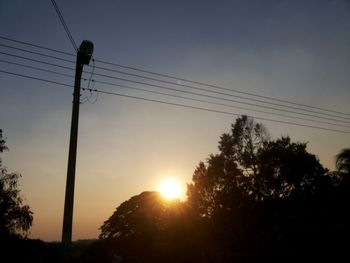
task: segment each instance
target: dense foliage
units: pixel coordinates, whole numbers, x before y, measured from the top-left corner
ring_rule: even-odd
[[[188,200],[184,203],[167,204],[156,192],[145,192],[121,204],[101,228],[101,242],[105,255],[117,255],[127,262],[284,262],[328,260],[332,262],[339,262],[346,255],[347,243],[343,242],[349,235],[349,214],[348,203],[350,199],[349,175],[350,169],[350,158],[348,149],[343,150],[337,157],[336,163],[338,171],[330,172],[322,166],[316,156],[308,152],[306,143],[294,142],[287,136],[272,140],[263,125],[246,116],[242,116],[235,121],[230,132],[222,135],[219,140],[218,153],[209,155],[208,159],[197,166],[187,190]],[[111,256],[104,262],[111,262]]]
[[[342,182],[339,178],[322,167],[316,156],[307,152],[305,143],[295,143],[288,137],[284,137],[274,140],[270,140],[265,128],[246,116],[241,116],[232,126],[231,133],[221,135],[219,143],[219,154],[210,155],[206,162],[201,162],[196,169],[193,176],[192,183],[188,185],[188,203],[198,216],[209,221],[214,227],[217,232],[216,238],[226,254],[218,256],[221,261],[228,261],[237,256],[241,261],[256,262],[263,260],[278,261],[281,257],[285,261],[328,256],[338,257],[334,250],[342,248],[341,237],[349,231],[348,214],[345,200],[349,200]]]
[[[28,205],[24,205],[18,187],[18,181],[21,175],[17,173],[9,173],[6,168],[2,165],[2,161],[0,157],[0,239],[6,239],[10,236],[14,235],[20,237],[25,237],[28,231],[32,224],[33,218],[32,214],[33,214]],[[8,149],[5,144],[2,134],[2,130],[0,130],[0,153]]]
[[[116,210],[109,219],[105,221],[101,228],[100,238],[105,238],[109,239],[114,238],[127,238],[131,236],[146,237],[162,231],[166,231],[171,226],[177,223],[178,221],[184,219],[181,217],[185,214],[184,209],[184,205],[177,200],[174,200],[170,202],[161,197],[158,192],[147,192],[147,191],[135,196],[134,196],[127,201],[123,202]]]
[[[99,251],[103,250],[106,262],[111,262],[111,260],[121,254],[124,261],[129,262],[163,262],[166,257],[168,262],[181,262],[183,258],[192,258],[195,247],[193,242],[197,242],[199,238],[195,237],[194,226],[194,220],[186,205],[178,200],[174,200],[170,201],[165,199],[157,192],[143,192],[122,203],[115,211],[109,219],[105,221],[101,228],[100,238],[103,241],[94,245],[93,248]],[[84,261],[94,257],[93,250],[88,252]],[[96,257],[93,262],[101,262],[101,257]]]

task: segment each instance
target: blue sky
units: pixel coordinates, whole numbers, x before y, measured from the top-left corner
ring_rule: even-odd
[[[171,75],[265,96],[270,96],[308,105],[349,113],[350,84],[350,3],[346,1],[126,1],[56,1],[77,44],[87,38],[95,44],[94,58]],[[211,112],[200,111],[107,95],[99,94],[95,103],[86,102],[81,105],[78,150],[73,239],[97,237],[100,226],[121,202],[145,190],[155,190],[160,180],[167,176],[177,177],[184,185],[190,181],[196,165],[210,154],[217,152],[217,142],[221,134],[228,131],[235,117]],[[0,73],[0,128],[4,131],[10,151],[2,156],[9,170],[22,173],[21,185],[22,193],[34,212],[34,224],[31,231],[32,237],[59,241],[61,232],[71,113],[72,89]],[[50,1],[1,0],[0,5],[0,31],[2,36],[72,53],[74,51]],[[288,135],[295,141],[308,142],[308,150],[318,156],[322,164],[330,169],[334,169],[334,157],[342,148],[349,147],[349,134],[340,133],[263,121],[273,138]],[[185,103],[195,106],[204,106],[199,103],[122,89],[96,83],[94,88],[177,103]],[[21,68],[1,62],[0,69],[72,84],[73,79]],[[212,108],[243,114],[291,121],[309,125],[330,127],[316,122],[274,117],[250,111],[205,105]],[[1,54],[0,59],[19,61]],[[16,52],[0,46],[2,52]],[[16,45],[1,39],[0,44]],[[138,85],[133,85],[138,88],[157,89]],[[349,128],[332,127],[349,131]],[[83,98],[89,95],[85,91]]]

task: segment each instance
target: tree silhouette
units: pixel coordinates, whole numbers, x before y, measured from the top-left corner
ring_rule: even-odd
[[[178,200],[169,201],[164,199],[158,192],[147,191],[132,197],[130,199],[122,203],[116,210],[109,219],[105,221],[101,228],[100,238],[109,239],[127,238],[134,236],[153,236],[158,232],[163,231],[172,227],[183,213],[183,204]]]
[[[193,173],[192,182],[187,185],[188,200],[184,203],[177,201],[170,203],[166,201],[156,192],[144,192],[122,203],[101,227],[101,246],[110,249],[100,251],[105,255],[121,254],[124,262],[285,262],[328,260],[332,262],[337,262],[346,255],[347,243],[342,242],[349,234],[349,215],[348,204],[350,189],[344,175],[349,173],[349,155],[341,153],[337,159],[338,173],[329,171],[322,166],[315,155],[308,152],[306,143],[294,142],[287,136],[272,140],[263,125],[246,116],[242,116],[235,121],[230,132],[224,134],[220,137],[217,154],[210,154],[205,162],[200,162]],[[98,263],[101,257],[95,256]]]
[[[193,175],[192,184],[188,185],[188,198],[191,205],[196,208],[202,217],[210,217],[217,212],[224,211],[232,211],[250,202],[261,201],[266,199],[285,198],[298,193],[312,193],[325,175],[327,170],[322,167],[316,156],[307,152],[305,143],[293,143],[289,137],[269,141],[269,136],[264,126],[245,116],[236,119],[230,134],[223,134],[219,142],[219,153],[215,155],[210,155],[206,163],[200,162]]]
[[[332,211],[335,216],[337,220],[335,222],[336,228],[339,233],[341,233],[341,238],[344,239],[350,234],[350,212],[348,208],[350,199],[350,149],[346,148],[341,151],[336,157],[336,165],[338,177],[339,179],[337,183],[337,188],[336,186],[334,197],[335,195],[335,204],[336,205],[332,204],[335,211]],[[345,246],[345,244],[343,243],[340,245]]]
[[[326,230],[330,226],[327,221],[330,217],[327,212],[332,211],[334,205],[332,181],[316,156],[307,152],[305,143],[293,142],[286,136],[272,141],[263,125],[246,116],[242,116],[235,121],[229,133],[222,135],[219,142],[219,153],[210,155],[206,162],[200,162],[193,175],[191,184],[188,184],[188,202],[200,218],[210,221],[216,232],[216,238],[226,252],[231,250],[241,260],[251,262],[265,258],[278,261],[278,257],[285,253],[291,254],[293,250],[305,252],[306,246],[305,240],[311,241],[310,251],[306,252],[311,255],[312,248],[321,240],[323,226]],[[225,260],[232,260],[233,255],[231,253]]]
[[[262,198],[285,198],[291,195],[306,194],[312,194],[316,189],[325,176],[327,171],[319,162],[316,156],[307,152],[305,143],[293,143],[289,137],[283,137],[274,141],[265,142],[258,155],[259,163],[259,175],[255,179],[257,191]]]
[[[191,262],[193,257],[196,253],[194,243],[199,239],[195,237],[197,233],[193,231],[194,223],[191,217],[191,214],[186,205],[178,200],[174,200],[170,201],[163,198],[158,192],[146,191],[129,199],[121,204],[115,211],[109,219],[105,221],[101,228],[100,240],[106,244],[102,248],[109,248],[102,253],[112,255],[119,255],[123,258],[123,262]],[[183,260],[187,257],[187,261]]]
[[[5,238],[11,235],[15,235],[21,237],[25,237],[28,231],[32,224],[33,218],[32,214],[33,214],[28,205],[24,205],[18,187],[18,181],[21,175],[17,173],[9,173],[6,168],[2,165],[2,161],[0,157],[0,237]],[[0,150],[1,154],[3,151],[8,149],[5,144],[5,140],[3,138],[2,131],[0,128]]]
[[[241,117],[236,119],[235,123],[231,127],[231,133],[224,133],[220,138],[218,149],[219,148],[220,152],[228,161],[235,162],[240,169],[243,173],[243,175],[248,176],[252,174],[256,175],[258,167],[257,158],[257,154],[263,145],[268,139],[269,135],[265,127],[261,123],[257,123],[251,118],[244,115]]]
[[[345,174],[350,174],[350,148],[346,148],[348,149],[343,149],[336,157],[336,167],[340,173]]]
[[[223,134],[220,139],[218,148],[221,153],[210,155],[206,163],[200,162],[193,175],[191,184],[188,184],[188,201],[192,208],[196,209],[201,217],[210,218],[216,214],[227,213],[231,213],[246,204],[252,193],[252,178],[258,178],[257,176],[259,171],[258,154],[260,150],[269,136],[262,124],[256,123],[250,118],[246,116],[241,116],[232,126],[230,134]]]

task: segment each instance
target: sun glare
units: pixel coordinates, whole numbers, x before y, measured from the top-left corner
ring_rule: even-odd
[[[158,187],[158,191],[160,192],[163,197],[169,200],[174,199],[180,199],[182,196],[182,188],[179,182],[176,180],[172,178],[168,178],[166,179],[165,179],[160,183]]]

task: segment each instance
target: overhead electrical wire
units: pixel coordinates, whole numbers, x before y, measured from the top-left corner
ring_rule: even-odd
[[[130,98],[147,101],[159,103],[164,104],[181,107],[200,110],[218,113],[224,114],[228,115],[241,116],[241,114],[223,111],[194,106],[168,102],[163,101],[159,100],[151,99],[135,96],[128,95],[112,92],[104,91],[96,89],[95,89],[91,91],[99,92],[99,93],[112,95]],[[346,131],[327,128],[298,123],[285,121],[278,120],[261,117],[251,116],[252,115],[248,115],[246,116],[261,120],[274,122],[305,127],[324,130],[333,131],[342,133],[346,133],[350,134],[350,131]]]
[[[125,75],[142,78],[149,80],[151,80],[164,83],[192,89],[196,90],[203,91],[215,94],[232,97],[247,100],[261,103],[268,104],[280,107],[287,108],[314,113],[326,115],[332,117],[346,118],[346,119],[350,120],[350,118],[334,115],[336,114],[325,113],[321,113],[313,110],[309,110],[298,107],[285,105],[278,103],[260,100],[260,99],[249,98],[237,95],[211,90],[204,88],[196,87],[194,86],[177,83],[172,82],[148,77],[142,76],[138,74],[127,73],[120,71],[96,66],[96,69],[100,69],[108,71],[114,72]],[[140,84],[144,82],[137,82],[132,81],[132,82]],[[125,80],[121,78],[120,78],[120,80]],[[129,81],[131,80],[127,80],[125,81]],[[156,87],[160,87],[162,86],[158,86]],[[146,84],[149,85],[151,84]]]
[[[197,96],[202,96],[213,99],[222,100],[227,100],[226,98],[212,96],[201,93],[190,92],[186,90],[175,89],[168,86],[163,86],[145,82],[137,81],[131,79],[121,78],[109,75],[98,73],[94,73],[93,71],[84,73],[91,74],[88,87],[86,90],[98,92],[94,89],[90,89],[89,86],[91,81],[101,84],[150,93],[176,98],[194,101],[214,105],[227,107],[267,114],[294,119],[309,121],[329,125],[340,127],[349,128],[349,126],[341,124],[322,121],[287,115],[274,112],[270,112],[247,108],[221,103],[191,97],[187,97],[178,95],[161,92],[128,86],[104,81],[100,80],[92,79],[92,75],[101,77],[130,82],[141,85],[145,85],[162,89],[185,93]],[[191,88],[199,88],[188,85],[185,85],[164,80],[121,71],[103,67],[95,66],[98,69],[134,77],[142,78],[148,80],[155,81],[177,86]],[[0,43],[0,46],[15,50],[45,57],[71,63],[74,63],[74,61],[55,56],[50,55],[21,48],[11,46]],[[0,60],[2,62],[18,66],[26,67],[32,69],[68,77],[72,78],[73,75],[36,67],[6,60]],[[8,53],[0,51],[0,54],[2,54],[39,63],[70,70],[74,70],[73,68],[44,61]],[[269,107],[269,109],[309,116],[321,119],[327,119],[334,122],[349,123],[349,122],[337,120],[315,115],[308,115],[304,113],[290,111],[283,109]],[[26,45],[33,46],[53,52],[74,56],[68,52],[58,51],[54,49],[47,48],[37,45],[26,43],[28,42],[17,41],[0,36],[1,39],[22,43]],[[244,104],[255,107],[266,107],[265,105],[261,105],[239,101],[228,100],[229,101],[231,102]],[[347,119],[346,117],[330,115],[333,117]],[[225,93],[221,95],[231,96],[235,97],[235,95]],[[255,99],[238,97],[239,99],[254,100]],[[315,112],[316,114],[327,115],[327,114],[319,112]],[[205,92],[216,92],[214,91],[204,89]],[[282,107],[291,107],[286,105],[278,105]],[[259,101],[259,102],[273,104],[265,101]],[[34,79],[41,80],[41,78],[33,77]],[[309,111],[305,109],[297,109],[303,111]],[[59,82],[51,81],[51,83],[57,83]],[[186,106],[197,107],[192,105],[188,105]],[[340,113],[345,115],[345,113]]]
[[[113,77],[106,75],[97,73],[93,73],[97,76],[101,76],[132,83],[137,84],[149,86],[157,88],[169,90],[177,92],[180,92],[193,95],[200,96],[208,98],[220,100],[236,103],[253,106],[263,108],[279,111],[287,112],[307,116],[337,121],[339,120],[337,120],[326,117],[319,116],[311,114],[284,109],[263,105],[256,104],[248,102],[246,102],[219,97],[190,91],[186,90],[182,90],[160,85],[149,83],[133,80],[117,77]],[[342,120],[344,121],[342,122],[347,122],[349,123],[350,118],[342,117],[334,115],[328,114],[322,114],[324,115],[340,119],[344,119],[349,120],[347,121]],[[322,113],[314,112],[317,114],[321,114]],[[274,105],[276,104],[272,104],[270,105]],[[306,111],[309,112],[311,111]]]
[[[226,93],[214,91],[197,87],[166,81],[139,75],[140,74],[134,74],[120,71],[106,68],[97,66],[94,66],[94,68],[113,72],[130,76],[137,77],[169,84],[176,85],[176,86],[185,87],[193,89],[212,93],[227,96],[253,101],[261,103],[270,104],[275,106],[294,109],[302,111],[305,111],[313,113],[326,115],[330,117],[340,118],[344,118],[350,121],[350,118],[339,116],[333,114],[321,113],[313,110],[309,110],[303,109],[299,107],[290,106],[277,103],[270,102],[244,97]],[[18,50],[29,53],[64,61],[67,62],[74,63],[74,61],[60,58],[56,56],[53,56],[37,52],[32,51],[28,51],[24,49],[1,44],[0,45],[4,47],[13,49]],[[147,85],[160,88],[165,88],[163,86],[141,82],[127,79],[123,78],[113,77],[112,78],[135,83],[138,84]],[[275,108],[269,107],[265,107],[271,109],[276,110]],[[286,110],[287,112],[294,113],[296,112]],[[311,116],[316,117],[313,115],[307,114],[307,116]],[[106,77],[111,77],[106,75],[102,75]],[[222,98],[214,97],[213,98],[220,99]],[[241,102],[234,101],[233,102],[239,103]],[[96,72],[95,75],[99,75]],[[180,92],[185,92],[184,90]],[[304,113],[300,115],[305,115]]]
[[[74,76],[70,74],[63,73],[51,70],[41,68],[33,66],[21,64],[21,63],[12,62],[7,60],[0,59],[0,62],[9,64],[17,66],[19,66],[27,68],[41,71],[58,75],[62,76],[71,77],[69,78],[74,78]]]
[[[318,121],[308,119],[297,117],[290,116],[276,113],[266,112],[261,111],[253,109],[248,109],[244,108],[247,110],[249,110],[262,113],[273,115],[280,116],[302,120],[306,120],[320,123],[327,124],[335,126],[347,127],[346,125],[342,125],[333,123]],[[112,83],[108,83],[101,81],[96,81],[96,82],[104,84],[117,86],[119,87],[123,87],[122,85],[115,85]],[[220,105],[222,106],[226,106],[226,107],[245,109],[243,108],[241,107],[224,104]],[[202,99],[201,103],[202,102],[219,105],[219,103],[215,103],[208,101],[203,101]],[[183,98],[189,100],[198,101],[200,100],[192,99],[194,98],[183,97]],[[127,87],[124,85],[124,88],[134,89],[136,88]],[[169,94],[164,94],[164,95],[168,96],[172,96]],[[336,121],[337,120],[329,119],[332,121]],[[151,91],[148,91],[144,90],[144,91],[149,92]],[[72,77],[74,76],[69,76]],[[318,117],[320,116],[315,116]]]
[[[234,116],[241,116],[241,114],[219,110],[212,109],[190,105],[183,104],[164,101],[160,100],[152,99],[136,96],[129,95],[113,92],[96,89],[89,89],[83,88],[81,89],[96,92],[103,94],[111,95],[128,98],[152,102],[169,105],[186,108],[199,110],[216,113]],[[297,126],[310,128],[329,131],[347,134],[350,134],[350,131],[347,131],[335,129],[304,124],[280,120],[278,120],[262,117],[258,117],[250,115],[246,115],[259,120],[274,122]],[[31,76],[23,74],[2,70],[0,68],[0,73],[2,73],[40,81],[58,85],[72,88],[74,86],[59,82]]]
[[[84,73],[91,74],[90,79],[93,73],[96,76],[100,76],[123,81],[154,87],[162,89],[171,90],[171,91],[180,92],[192,95],[205,97],[208,98],[220,100],[256,107],[278,111],[286,112],[299,115],[306,116],[333,121],[333,122],[350,123],[349,121],[341,120],[337,120],[337,119],[300,112],[293,111],[284,109],[283,110],[278,108],[246,102],[223,98],[195,92],[181,90],[169,87],[142,82],[112,76],[98,73],[88,72]],[[0,52],[0,54],[3,54],[35,62],[66,69],[74,71],[74,68],[68,67],[47,62],[40,60],[33,59],[4,52]],[[97,83],[105,84],[120,87],[126,87],[128,86],[122,85],[117,84],[104,81],[94,80]],[[269,114],[282,116],[281,114],[275,113],[269,113]],[[231,107],[240,108],[237,106],[233,106],[225,104],[226,106]],[[147,90],[142,90],[147,92],[156,93],[155,92]],[[221,103],[206,102],[219,105]],[[259,112],[259,110],[253,109],[249,109],[254,111]],[[297,119],[302,119],[299,117],[294,117]],[[339,116],[335,116],[336,118],[340,118]],[[129,87],[127,88],[132,89],[136,89]],[[348,118],[343,117],[344,120]],[[71,60],[66,62],[72,62]],[[312,121],[317,122],[314,120],[310,120]],[[52,57],[58,59],[60,58]],[[225,106],[223,104],[220,105]],[[311,119],[304,119],[309,120]]]
[[[183,78],[168,74],[159,73],[152,71],[142,69],[137,67],[133,67],[115,63],[109,62],[102,60],[97,60],[96,58],[96,62],[104,63],[105,64],[118,67],[132,70],[149,74],[181,81],[185,81],[186,82],[214,88],[221,90],[233,92],[247,95],[255,97],[287,103],[308,108],[320,110],[350,116],[350,113],[346,113],[329,109],[313,106],[295,102],[278,98],[274,97],[266,96],[248,92],[246,92],[239,90],[230,88],[226,88],[221,86],[210,84],[203,82],[196,81]]]
[[[265,108],[273,110],[281,111],[307,116],[325,119],[335,121],[340,121],[333,119],[329,118],[315,115],[288,110],[271,107],[272,106],[261,105],[245,102],[223,98],[194,92],[181,90],[163,86],[150,83],[117,77],[98,73],[94,73],[95,75],[100,76],[111,78],[118,80],[130,82],[136,84],[146,85],[158,88],[176,91],[190,94],[195,95],[202,96],[215,99],[228,101],[236,103],[244,104],[252,106]],[[161,80],[153,79],[156,81],[164,82],[182,87],[184,86],[190,88],[203,91],[210,92],[217,94],[225,95],[238,98],[252,101],[256,101],[262,103],[269,104],[281,107],[296,109],[301,111],[314,113],[323,115],[335,118],[342,119],[350,120],[350,118],[343,116],[318,112],[316,111],[303,109],[291,106],[283,105],[264,101],[248,98],[243,97],[209,90],[196,87],[169,82]],[[49,55],[37,52],[30,51],[20,48],[13,47],[6,45],[0,44],[0,46],[3,46],[7,48],[18,50],[25,52],[29,52],[30,54],[34,54],[63,61],[65,62],[74,63],[74,61],[60,58],[56,56]],[[120,73],[128,75],[136,76],[141,78],[144,76],[117,71],[115,73]],[[103,68],[95,66],[96,67],[104,70],[115,71],[115,70]],[[7,54],[3,52],[0,52],[1,54]],[[12,56],[17,56],[16,54]]]
[[[53,6],[60,20],[61,24],[62,24],[67,35],[70,40],[71,44],[72,44],[75,51],[78,51],[78,49],[73,37],[72,36],[68,27],[66,23],[60,10],[55,1],[56,0],[51,0]]]
[[[3,73],[16,76],[22,77],[24,78],[36,80],[49,83],[58,85],[68,87],[73,87],[73,85],[63,83],[56,81],[52,81],[50,80],[37,77],[25,75],[24,74],[16,73],[0,69],[0,72]]]
[[[22,56],[13,54],[6,52],[1,52],[0,50],[0,54],[1,54],[12,57],[18,58],[29,61],[36,62],[38,63],[52,66],[66,69],[75,71],[74,70],[74,68],[69,67],[57,64],[44,61],[31,58],[29,58]]]
[[[50,55],[38,52],[32,51],[31,51],[24,49],[7,45],[3,44],[0,43],[0,46],[5,47],[11,49],[17,50],[28,53],[38,55],[43,57],[52,58],[58,60],[64,61],[67,62],[74,63],[74,61],[62,58],[55,56]]]
[[[226,104],[214,102],[212,101],[193,98],[172,94],[161,92],[154,91],[140,88],[123,85],[108,82],[92,79],[90,75],[88,87],[84,89],[90,90],[90,82],[106,85],[118,87],[125,89],[140,91],[174,98],[178,98],[198,102],[205,103],[213,105],[228,107],[238,109],[256,112],[266,114],[295,119],[314,122],[324,124],[346,128],[350,128],[350,126],[317,120],[282,114],[273,112],[269,112],[255,109],[237,106]],[[9,61],[0,59],[0,62],[18,66],[36,70],[50,73],[67,77],[74,78],[74,75],[68,74],[46,69],[14,62]],[[86,80],[88,79],[83,79]]]
[[[149,74],[162,77],[167,78],[173,79],[178,81],[182,81],[199,85],[213,88],[226,91],[243,94],[256,97],[274,101],[277,101],[294,105],[300,106],[306,108],[320,110],[326,112],[330,112],[343,115],[350,116],[350,114],[342,112],[309,105],[299,103],[287,100],[251,93],[238,90],[230,88],[230,89],[219,86],[197,81],[182,78],[167,74],[164,74],[146,70],[135,67],[132,67],[106,61],[95,59],[96,62],[103,63],[112,66],[118,67]],[[50,51],[73,56],[75,55],[69,53],[37,45],[22,41],[12,39],[6,37],[0,36],[0,38],[5,40],[10,41],[21,44],[43,49]],[[134,75],[146,79],[152,79],[155,81],[159,81],[164,83],[168,82],[170,84],[181,86],[181,85],[185,86],[189,86],[193,88],[192,86],[167,81],[153,78],[146,76],[142,76],[138,74],[134,74],[120,71],[117,73],[129,75]],[[109,69],[99,67],[104,70],[108,70],[117,72],[118,71]],[[281,107],[288,107],[290,106],[284,105]],[[205,91],[212,92],[214,91],[209,90]],[[323,114],[324,113],[316,112],[319,114]],[[252,99],[250,98],[244,98],[247,99]],[[265,103],[270,103],[268,102],[262,102]],[[300,109],[303,110],[307,109]]]
[[[183,96],[165,93],[162,92],[152,91],[140,88],[132,87],[129,86],[112,83],[106,82],[104,81],[94,80],[95,83],[98,83],[107,85],[120,87],[124,89],[129,89],[151,93],[161,95],[188,100],[204,103],[220,106],[228,107],[238,109],[244,110],[273,115],[295,119],[296,119],[315,122],[325,124],[342,127],[349,128],[350,128],[350,126],[346,125],[339,124],[316,120],[294,116],[287,115],[273,112],[269,112],[255,109],[241,107],[227,104],[219,103],[201,99],[191,98]],[[330,119],[330,120],[335,121],[335,120]]]
[[[46,47],[45,47],[41,45],[34,44],[22,41],[9,38],[8,37],[0,36],[0,39],[6,40],[12,42],[20,44],[37,48],[49,51],[66,55],[75,57],[77,55],[67,52],[63,51],[59,51],[59,50]]]

